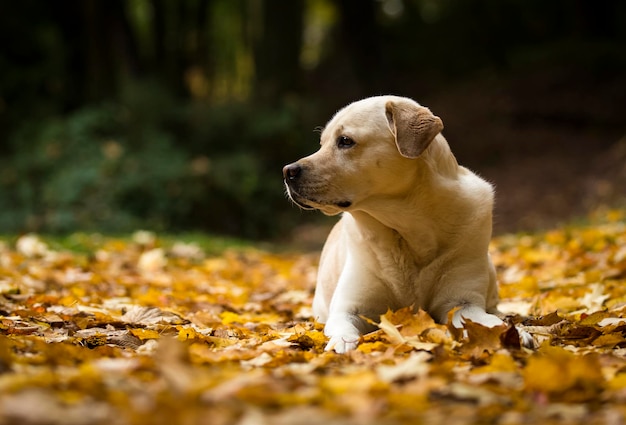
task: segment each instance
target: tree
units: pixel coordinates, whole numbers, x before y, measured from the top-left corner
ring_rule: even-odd
[[[300,89],[301,70],[300,65],[300,54],[302,42],[304,2],[300,1],[264,0],[261,4],[260,18],[256,22],[254,45],[255,75],[255,94],[260,101],[273,102],[285,94]]]

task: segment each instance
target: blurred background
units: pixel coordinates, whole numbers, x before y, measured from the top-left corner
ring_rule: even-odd
[[[319,135],[314,128],[324,125],[336,110],[357,98],[386,93],[412,97],[444,119],[444,133],[459,161],[495,184],[497,191],[495,232],[532,230],[557,224],[600,208],[624,205],[626,181],[626,2],[613,0],[143,0],[24,0],[0,3],[0,233],[97,231],[124,232],[140,228],[171,232],[200,231],[248,238],[316,240],[318,223],[329,223],[320,213],[303,213],[287,202],[282,184],[281,167],[317,149]]]

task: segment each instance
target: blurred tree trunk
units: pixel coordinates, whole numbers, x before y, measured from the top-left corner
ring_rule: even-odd
[[[612,0],[595,1],[587,0],[577,0],[575,4],[578,12],[578,32],[580,36],[589,36],[597,38],[609,38],[616,35],[618,27],[618,0]]]
[[[186,76],[192,66],[199,67],[200,71],[207,77],[211,75],[210,35],[208,26],[212,0],[205,0],[170,2],[163,0],[150,0],[153,14],[154,62],[154,70],[158,77],[169,87],[182,96],[189,95],[189,90],[185,82]]]
[[[104,93],[113,93],[116,87],[117,76],[115,59],[112,54],[109,36],[111,14],[104,10],[101,2],[97,0],[78,1],[81,11],[85,34],[79,37],[84,40],[85,46],[83,50],[84,54],[86,76],[85,85],[85,92],[89,100],[99,99]]]
[[[256,74],[255,94],[258,99],[270,102],[279,100],[282,96],[290,92],[295,92],[299,87],[301,74],[300,65],[300,55],[302,43],[304,1],[264,0],[261,5],[262,9],[258,30],[253,48]]]
[[[112,46],[112,52],[114,56],[120,59],[121,67],[119,71],[122,77],[138,78],[144,69],[140,56],[136,36],[130,23],[126,7],[126,0],[109,0],[100,3],[109,16],[107,17],[110,33],[109,40]]]
[[[86,49],[87,45],[87,25],[84,19],[83,6],[79,0],[67,0],[57,3],[51,10],[53,18],[58,24],[59,31],[67,56],[64,66],[66,70],[66,74],[62,82],[63,86],[63,93],[62,108],[72,108],[82,103],[88,96],[87,55]]]
[[[159,75],[164,81],[168,81],[168,67],[166,62],[167,42],[167,38],[165,16],[166,14],[165,9],[164,0],[151,0],[152,13],[154,49],[154,68]]]
[[[67,83],[70,102],[79,104],[85,101],[99,100],[115,93],[123,77],[137,77],[143,68],[140,60],[137,43],[127,15],[124,0],[72,0],[57,3],[54,9],[66,49],[69,53]]]
[[[175,92],[179,94],[185,94],[184,81],[182,75],[184,67],[183,63],[184,53],[180,48],[185,36],[179,33],[183,26],[181,22],[184,2],[169,2],[165,0],[151,0],[151,4],[153,13],[153,31],[155,55],[154,56],[154,69],[159,79]]]
[[[210,80],[213,72],[212,68],[210,46],[210,33],[208,25],[210,21],[211,0],[199,0],[198,9],[196,14],[194,40],[194,47],[192,54],[191,61],[199,67],[206,77],[206,78]]]
[[[338,0],[340,14],[339,31],[339,37],[350,62],[354,73],[361,87],[376,91],[381,85],[379,80],[382,69],[382,56],[380,51],[378,26],[376,20],[376,0]]]

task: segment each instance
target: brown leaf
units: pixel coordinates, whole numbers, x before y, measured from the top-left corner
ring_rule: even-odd
[[[490,248],[501,284],[501,305],[520,316],[507,318],[540,343],[538,351],[520,347],[517,327],[487,328],[468,321],[462,329],[437,324],[423,311],[406,308],[384,314],[376,331],[362,336],[358,349],[343,355],[325,351],[324,325],[314,322],[311,306],[319,254],[269,253],[256,249],[232,249],[204,260],[196,246],[161,240],[151,233],[138,234],[136,240],[80,236],[91,253],[59,252],[40,238],[23,240],[18,253],[12,240],[0,241],[0,423],[101,424],[151,423],[282,424],[299,422],[320,424],[471,423],[590,423],[620,423],[626,398],[626,232],[622,215],[605,213],[605,222],[582,226],[567,226],[544,233],[497,236]]]
[[[611,349],[617,346],[626,346],[626,339],[623,334],[624,333],[618,332],[620,333],[612,333],[600,335],[591,342],[594,346],[599,347],[607,348]]]
[[[146,326],[160,324],[164,324],[177,325],[187,323],[188,321],[182,318],[177,314],[154,307],[131,306],[121,317],[122,321],[129,324]]]
[[[467,341],[461,347],[461,351],[467,356],[477,359],[494,352],[502,348],[503,335],[510,329],[507,325],[503,325],[490,328],[465,318],[464,328],[467,333]]]
[[[550,326],[562,322],[563,318],[559,315],[557,310],[546,315],[535,318],[530,318],[523,323],[528,326]]]

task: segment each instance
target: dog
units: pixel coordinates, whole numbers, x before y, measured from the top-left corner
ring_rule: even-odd
[[[443,122],[428,109],[409,98],[388,95],[367,98],[350,104],[337,112],[322,130],[319,151],[282,168],[288,197],[301,209],[317,209],[328,215],[343,214],[332,229],[322,250],[313,305],[315,319],[325,324],[324,331],[329,340],[325,350],[344,353],[357,347],[361,335],[376,328],[366,318],[375,321],[387,311],[410,306],[426,310],[437,322],[447,323],[449,311],[455,309],[451,324],[460,329],[466,319],[490,327],[504,324],[497,312],[498,297],[495,270],[488,252],[492,232],[493,188],[490,184],[457,162],[442,134]]]

